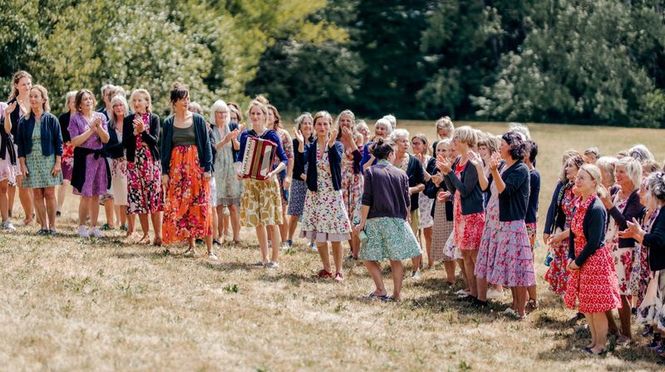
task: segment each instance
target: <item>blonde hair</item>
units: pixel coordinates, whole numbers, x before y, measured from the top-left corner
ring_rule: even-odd
[[[586,155],[594,155],[597,159],[600,155],[600,153],[599,148],[594,146],[595,147],[590,147],[585,150],[583,154]]]
[[[318,111],[313,117],[313,125],[315,125],[318,119],[325,118],[331,119],[330,120],[331,126],[332,128],[333,123],[331,114],[329,112],[325,111]]]
[[[350,117],[351,118],[352,124],[350,129],[355,132],[355,128],[356,122],[355,115],[351,110],[347,109],[339,113],[335,121],[335,126],[336,124],[339,128],[339,121],[341,117],[345,115]]]
[[[381,125],[385,127],[388,136],[392,134],[393,128],[391,124],[387,119],[383,118],[382,118],[378,120],[374,123],[375,130],[377,126]]]
[[[596,186],[595,193],[600,196],[604,196],[602,192],[601,184],[601,174],[600,170],[596,165],[592,164],[585,164],[580,167],[580,171],[585,171],[592,179],[592,180],[596,182]]]
[[[12,77],[12,82],[10,88],[11,93],[8,100],[9,101],[18,96],[18,90],[16,86],[20,81],[21,79],[26,78],[30,79],[31,82],[32,80],[32,75],[25,71],[21,70],[22,71],[17,71]]]
[[[391,114],[390,114],[383,116],[382,120],[383,119],[386,119],[390,124],[393,131],[397,128],[397,120],[395,116]]]
[[[399,138],[405,138],[408,142],[410,134],[409,133],[406,129],[400,128],[398,129],[396,129],[392,132],[391,137],[390,137],[393,142],[397,140]]]
[[[151,97],[149,93],[146,89],[140,88],[141,89],[136,89],[131,93],[130,97],[130,101],[133,101],[134,98],[139,95],[143,95],[147,102],[147,106],[146,110],[148,113],[152,112],[152,106]]]
[[[499,151],[500,143],[500,137],[496,136],[491,133],[487,132],[479,132],[477,147],[485,146],[489,151],[490,155],[495,153]]]
[[[473,148],[477,144],[478,140],[478,136],[476,130],[469,126],[463,126],[456,129],[452,140],[456,140],[466,144],[468,147]]]
[[[42,108],[43,112],[48,112],[50,111],[50,107],[48,94],[47,90],[44,86],[37,84],[31,87],[30,91],[34,90],[35,89],[39,91],[41,96],[44,101],[42,105]],[[32,113],[32,109],[30,105],[27,110],[25,117],[29,117]]]
[[[600,169],[608,173],[610,177],[611,182],[607,183],[612,185],[615,183],[615,179],[614,174],[615,166],[618,160],[617,158],[610,156],[603,156],[598,158],[595,164]]]
[[[624,157],[617,162],[615,166],[615,173],[618,166],[624,167],[633,184],[634,189],[639,188],[641,184],[642,174],[642,167],[640,161],[632,157]]]
[[[454,134],[455,128],[453,123],[449,116],[444,116],[440,118],[435,122],[435,127],[438,133],[439,128],[440,129],[447,129],[448,131],[448,137],[451,138]]]

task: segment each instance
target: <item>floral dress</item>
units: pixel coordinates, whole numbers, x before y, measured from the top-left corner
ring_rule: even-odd
[[[294,153],[292,139],[289,133],[285,129],[281,128],[277,130],[277,132],[280,138],[285,153],[287,157],[290,161],[293,161]],[[284,182],[288,171],[284,170],[278,175],[278,179],[281,192],[282,202],[283,205],[287,205],[289,197],[288,192],[290,191],[285,187]],[[276,156],[272,167],[277,167],[281,161],[277,156]]]
[[[619,284],[619,290],[621,295],[627,296],[633,294],[630,286],[633,261],[634,247],[619,247],[619,239],[618,232],[619,228],[616,222],[612,221],[609,225],[606,241],[610,242],[611,251],[613,256]],[[613,203],[622,214],[627,204],[628,199],[621,199],[620,192],[616,192]]]
[[[148,214],[162,211],[164,207],[164,194],[162,190],[161,179],[161,170],[160,163],[154,159],[147,144],[143,140],[140,134],[135,137],[136,144],[135,161],[127,163],[128,201],[128,214]],[[147,113],[141,116],[146,128],[150,128],[150,115]]]
[[[612,256],[606,246],[601,246],[591,255],[587,259],[578,270],[572,270],[566,288],[564,299],[566,306],[571,309],[578,308],[581,313],[600,313],[621,307],[621,302],[615,270]],[[581,253],[587,242],[583,229],[584,218],[589,207],[597,197],[593,196],[584,202],[580,201],[571,222],[571,231],[574,235],[574,253],[576,257]]]
[[[302,236],[307,238],[311,241],[322,242],[332,241],[331,242],[350,240],[351,227],[347,212],[343,200],[341,190],[334,190],[327,148],[325,144],[326,151],[317,145],[316,163],[317,171],[317,192],[307,191],[302,219]],[[313,164],[308,164],[308,166],[313,166]]]
[[[544,278],[549,284],[552,291],[556,294],[562,296],[566,290],[566,285],[570,273],[567,267],[568,263],[569,241],[566,237],[562,242],[555,244],[551,247],[552,255],[552,260]],[[570,223],[575,212],[575,202],[576,198],[573,194],[572,187],[567,187],[564,191],[563,197],[561,201],[561,207],[565,216],[565,229],[570,228]],[[558,228],[555,233],[562,232]]]
[[[36,119],[32,135],[32,139],[33,147],[31,153],[26,155],[26,164],[28,171],[28,175],[24,176],[23,183],[23,187],[28,188],[43,188],[56,186],[62,184],[62,174],[60,171],[55,177],[51,173],[56,161],[56,155],[46,156],[43,155],[41,145],[41,120]]]
[[[214,164],[214,177],[217,190],[217,196],[216,204],[223,206],[235,205],[239,206],[243,189],[243,183],[237,178],[233,158],[232,144],[229,142],[217,151]],[[217,127],[213,128],[213,136],[215,145],[222,141],[230,129],[227,124],[221,128]]]
[[[354,174],[354,158],[353,153],[345,150],[342,159],[342,179],[341,183],[344,205],[348,213],[349,220],[355,223],[360,221],[361,200],[364,186],[364,179],[362,173]]]

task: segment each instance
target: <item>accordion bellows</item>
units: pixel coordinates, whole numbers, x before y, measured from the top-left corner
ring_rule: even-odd
[[[240,171],[242,178],[249,178],[259,180],[266,180],[268,174],[271,170],[276,152],[276,144],[272,141],[254,137],[248,137],[246,144]]]

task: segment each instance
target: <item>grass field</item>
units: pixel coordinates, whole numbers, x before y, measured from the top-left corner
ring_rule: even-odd
[[[21,227],[15,235],[0,234],[0,368],[4,370],[213,370],[494,370],[566,370],[663,370],[638,336],[634,345],[614,350],[604,358],[585,356],[579,349],[587,343],[588,332],[565,323],[575,313],[564,309],[559,300],[550,295],[542,279],[544,248],[537,252],[541,308],[519,323],[499,315],[511,298],[491,306],[492,312],[483,313],[455,300],[454,290],[442,286],[443,269],[426,271],[421,282],[406,281],[401,304],[367,302],[359,298],[374,289],[364,267],[349,265],[344,283],[312,279],[321,266],[317,254],[306,250],[302,241],[282,256],[280,270],[270,271],[250,266],[259,258],[253,230],[243,229],[243,245],[218,249],[219,263],[207,262],[202,246],[196,259],[164,254],[162,249],[125,244],[119,231],[97,241],[83,241],[74,234],[77,198],[68,195],[67,208],[58,228],[65,235],[50,239],[34,235],[37,227]],[[530,125],[533,138],[540,144],[539,168],[543,176],[540,215],[542,221],[557,176],[562,151],[596,145],[607,154],[644,142],[661,161],[665,159],[664,130],[548,125]],[[433,137],[433,124],[420,122],[400,122],[412,134],[423,132]],[[498,134],[505,130],[506,124],[472,124]]]

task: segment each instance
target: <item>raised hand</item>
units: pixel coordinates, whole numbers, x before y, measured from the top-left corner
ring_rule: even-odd
[[[644,232],[641,227],[637,220],[634,217],[631,223],[631,221],[627,221],[628,228],[624,230],[619,232],[619,237],[623,239],[635,239],[639,238],[642,233]]]
[[[138,134],[142,133],[145,129],[144,124],[142,120],[138,118],[135,118],[133,122],[135,131]]]
[[[16,108],[18,104],[18,102],[16,101],[14,101],[6,107],[5,112],[7,114],[11,114]]]
[[[473,166],[482,166],[483,162],[482,157],[477,153],[473,151],[468,152],[469,160]]]
[[[436,165],[439,170],[444,174],[449,174],[452,170],[451,166],[452,166],[449,160],[441,154],[437,156],[437,160]]]
[[[495,171],[498,169],[498,165],[500,160],[500,156],[498,153],[494,153],[491,157],[489,162],[489,166],[490,170],[494,172]]]
[[[304,142],[304,136],[301,131],[296,127],[294,127],[293,130],[294,135],[299,142],[302,143]]]
[[[328,144],[330,147],[336,140],[338,132],[338,128],[334,128],[330,130]]]

